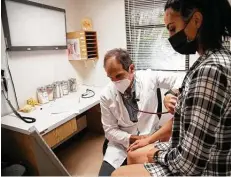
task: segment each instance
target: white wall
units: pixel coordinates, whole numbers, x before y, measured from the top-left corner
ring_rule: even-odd
[[[36,91],[37,87],[46,85],[58,80],[66,80],[71,77],[75,77],[82,82],[81,72],[78,71],[68,60],[66,50],[52,51],[41,51],[19,52],[9,52],[9,63],[11,70],[18,98],[19,104],[21,106],[25,104],[25,100],[31,97],[36,97]],[[80,16],[78,15],[79,1],[73,0],[35,0],[33,1],[66,9],[67,27],[67,31],[74,31],[80,28],[80,24],[76,17]],[[2,47],[1,48],[2,52],[1,57],[1,68],[6,68],[5,61],[5,53],[4,55],[5,46],[2,31],[1,35],[2,39],[1,40]],[[2,110],[1,115],[4,115],[10,112],[10,110],[3,97],[2,98],[1,106]],[[12,89],[10,89],[9,94],[12,101],[14,104],[14,98]]]
[[[84,83],[92,85],[92,84],[102,86],[106,85],[109,81],[104,70],[103,65],[103,59],[106,52],[111,49],[116,48],[126,48],[126,40],[125,21],[125,17],[124,0],[81,0],[80,19],[87,17],[91,17],[93,24],[93,28],[97,33],[99,49],[99,59],[96,64],[95,69],[93,63],[89,62],[88,66],[87,66],[84,78]]]
[[[9,61],[14,81],[19,102],[21,106],[25,103],[25,100],[32,96],[35,96],[35,92],[37,87],[45,85],[57,80],[62,80],[67,79],[70,77],[76,77],[78,81],[89,85],[104,86],[109,82],[103,67],[103,57],[107,51],[113,48],[126,48],[125,12],[124,5],[124,0],[32,0],[34,1],[66,9],[67,23],[67,31],[73,31],[80,30],[80,20],[85,17],[91,17],[93,24],[93,28],[96,32],[97,30],[99,50],[99,59],[94,63],[91,61],[86,62],[86,67],[84,62],[78,61],[73,61],[69,62],[67,58],[66,51],[62,50],[58,51],[44,51],[22,52],[11,52]],[[2,100],[2,115],[4,115],[10,111]],[[11,101],[14,98],[11,89],[10,94]],[[4,68],[4,61],[2,58],[2,68]],[[5,50],[2,45],[2,51]],[[4,45],[4,40],[1,41]],[[4,55],[3,51],[2,56]]]
[[[5,42],[3,37],[3,33],[2,26],[1,27],[1,69],[6,69],[6,64],[5,55],[6,57],[4,50],[5,52]],[[5,115],[5,114],[10,112],[10,110],[7,104],[5,99],[2,94],[1,92],[1,115]],[[14,95],[13,94],[12,90],[12,86],[11,82],[7,82],[9,83],[8,86],[10,90],[9,94],[9,98],[12,100],[12,104],[15,105]],[[8,73],[4,73],[8,76],[6,77],[10,77],[8,75]]]
[[[90,85],[103,86],[109,82],[103,67],[103,58],[106,52],[107,51],[113,48],[118,47],[126,48],[125,18],[124,1],[122,0],[46,0],[32,0],[41,3],[66,9],[67,27],[67,32],[80,30],[80,22],[82,18],[87,17],[92,18],[94,31],[97,31],[98,36],[99,54],[99,60],[94,63],[91,61],[85,63],[83,62],[75,61],[69,62],[67,58],[66,50],[54,51],[42,51],[20,52],[10,52],[9,57],[9,62],[20,106],[25,105],[25,100],[31,97],[36,97],[36,91],[37,87],[51,83],[58,80],[65,80],[71,77],[76,77],[79,82]],[[5,56],[4,52],[5,48],[3,34],[1,34],[2,40],[1,39],[2,47],[1,46],[2,53],[2,68],[6,68],[5,61]],[[2,110],[1,115],[9,114],[10,110],[2,96],[2,102],[1,106]],[[12,89],[10,89],[9,94],[13,103],[15,103]]]

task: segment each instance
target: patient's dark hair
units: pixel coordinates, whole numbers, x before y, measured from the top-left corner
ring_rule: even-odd
[[[133,63],[132,62],[131,58],[127,50],[119,48],[114,48],[116,49],[113,49],[107,52],[104,58],[104,67],[105,67],[107,60],[112,57],[115,57],[117,61],[118,60],[121,63],[124,70],[128,71],[129,70],[129,66]]]
[[[196,9],[198,11],[202,14],[203,18],[202,25],[199,31],[199,42],[202,46],[204,51],[208,49],[212,50],[216,49],[220,49],[222,46],[223,39],[226,37],[230,37],[231,35],[231,7],[228,1],[229,0],[168,0],[165,6],[165,10],[169,8],[171,8],[175,11],[180,13],[182,17],[185,21],[189,20],[190,17]]]

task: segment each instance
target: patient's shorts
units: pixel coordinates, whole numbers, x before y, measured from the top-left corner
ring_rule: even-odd
[[[161,164],[149,163],[145,163],[144,165],[145,169],[149,172],[151,176],[169,176],[173,175],[166,166],[160,165]],[[170,146],[170,142],[156,142],[158,143],[154,143],[154,147],[159,149],[162,150],[167,150]]]

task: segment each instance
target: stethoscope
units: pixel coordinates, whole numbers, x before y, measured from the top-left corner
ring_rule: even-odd
[[[82,98],[90,98],[95,96],[95,92],[94,91],[90,89],[86,89],[86,92],[81,95]]]

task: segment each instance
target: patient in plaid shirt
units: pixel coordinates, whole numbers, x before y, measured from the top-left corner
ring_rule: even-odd
[[[231,176],[231,54],[230,49],[222,47],[222,41],[226,36],[231,37],[231,6],[227,0],[168,0],[165,6],[165,22],[170,34],[169,40],[173,48],[179,53],[188,55],[197,52],[201,55],[187,73],[182,84],[179,95],[172,124],[172,133],[170,143],[156,143],[154,147],[150,152],[146,162],[143,164],[135,164],[122,167],[113,172],[112,176],[157,176],[180,175],[198,175],[221,176]]]

